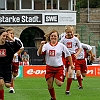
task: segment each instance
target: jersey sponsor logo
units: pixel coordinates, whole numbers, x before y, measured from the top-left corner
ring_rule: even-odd
[[[58,22],[58,15],[45,15],[45,22],[52,22],[50,23]]]
[[[72,48],[72,42],[67,42],[67,48]]]
[[[49,50],[49,56],[55,56],[55,50]]]
[[[0,57],[5,57],[6,55],[6,49],[0,49]]]

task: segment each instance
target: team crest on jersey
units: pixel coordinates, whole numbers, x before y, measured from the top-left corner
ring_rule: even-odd
[[[5,57],[6,55],[6,49],[0,49],[0,57]]]
[[[49,50],[49,56],[55,56],[55,50]]]
[[[67,48],[72,48],[72,42],[67,42]]]

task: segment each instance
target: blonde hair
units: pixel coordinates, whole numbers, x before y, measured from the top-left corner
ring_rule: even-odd
[[[53,29],[50,33],[44,35],[44,37],[45,37],[47,42],[51,41],[50,40],[50,35],[55,32],[57,32],[58,37],[59,39],[59,34],[57,30]]]
[[[74,31],[74,27],[71,25],[67,25],[69,26],[65,26],[65,32],[70,31]]]
[[[12,34],[14,34],[14,29],[13,28],[9,28],[5,31],[9,32],[7,31],[12,31]]]

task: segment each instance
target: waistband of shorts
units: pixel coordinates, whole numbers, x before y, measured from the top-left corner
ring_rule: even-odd
[[[56,68],[63,67],[63,65],[59,66],[55,66],[45,65],[47,66]]]
[[[79,60],[86,60],[84,59],[76,59]]]

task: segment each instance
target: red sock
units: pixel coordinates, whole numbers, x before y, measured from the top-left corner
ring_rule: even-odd
[[[71,84],[72,82],[72,78],[67,78],[67,82],[66,91],[69,91],[70,89]]]
[[[15,88],[14,87],[14,79],[12,77],[11,83],[11,87]]]
[[[82,85],[81,75],[79,76],[77,76],[77,81],[78,79],[79,86],[83,86]]]
[[[4,90],[0,90],[0,100],[4,100]]]
[[[52,99],[56,100],[55,91],[53,87],[52,89],[48,89],[51,97]]]

